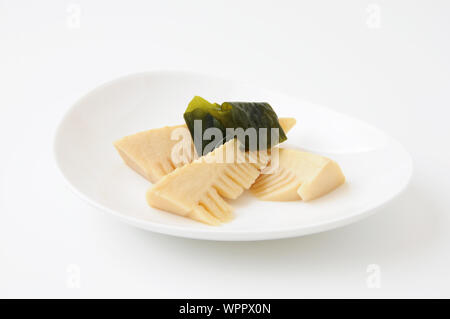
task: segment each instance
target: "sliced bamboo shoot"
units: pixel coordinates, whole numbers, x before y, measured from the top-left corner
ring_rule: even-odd
[[[177,169],[165,176],[157,183],[149,189],[146,196],[148,204],[154,207],[212,225],[218,225],[233,218],[232,208],[225,199],[235,199],[241,195],[244,190],[249,188],[259,175],[261,170],[267,165],[269,158],[261,155],[256,152],[244,152],[238,147],[236,139],[229,141],[212,152],[182,167]],[[223,161],[228,158],[227,162]]]
[[[272,201],[287,201],[303,199],[305,201],[312,200],[328,193],[336,188],[345,182],[345,178],[338,164],[330,159],[323,157],[319,155],[290,149],[280,148],[279,153],[278,167],[273,174],[261,174],[251,188],[251,192],[257,197],[263,200]]]
[[[161,128],[148,130],[124,137],[114,143],[115,147],[126,164],[135,171],[151,182],[155,183],[176,168],[191,162],[196,156],[189,130],[186,125],[180,125],[176,126],[168,126]],[[295,125],[296,121],[294,118],[279,118],[279,122],[281,126],[286,133]]]

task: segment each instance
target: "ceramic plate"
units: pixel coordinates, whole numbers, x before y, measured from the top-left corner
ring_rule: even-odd
[[[149,72],[123,77],[96,88],[73,105],[61,122],[55,136],[55,158],[58,166],[71,188],[86,201],[132,225],[151,231],[183,237],[212,240],[264,240],[299,236],[327,230],[348,224],[367,216],[381,206],[398,195],[407,185],[412,173],[412,162],[410,156],[399,143],[379,130],[361,121],[314,104],[277,93],[241,84],[237,82],[208,76],[181,72]],[[144,196],[151,184],[126,166],[113,147],[112,142],[126,135],[153,128],[184,123],[182,114],[193,95],[199,95],[211,101],[223,102],[228,100],[267,101],[272,105],[280,117],[295,117],[298,123],[289,133],[284,146],[318,153],[338,161],[348,181],[332,193],[311,202],[266,202],[257,200],[247,192],[232,203],[235,209],[235,219],[231,222],[217,227],[205,225],[195,221],[149,207]]]

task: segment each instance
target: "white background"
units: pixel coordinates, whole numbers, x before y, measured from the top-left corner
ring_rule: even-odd
[[[449,149],[450,83],[450,2],[446,1],[200,1],[0,1],[0,297],[288,297],[450,297],[450,153]],[[84,203],[68,190],[55,167],[52,156],[52,138],[58,121],[75,100],[100,84],[125,74],[158,69],[187,70],[236,78],[303,98],[364,120],[384,130],[402,143],[413,156],[415,171],[410,187],[398,198],[373,216],[344,228],[301,238],[262,242],[227,243],[181,239],[146,232],[121,223]],[[377,264],[381,271],[381,288],[368,288],[369,264]],[[71,263],[80,271],[80,288],[70,288]]]

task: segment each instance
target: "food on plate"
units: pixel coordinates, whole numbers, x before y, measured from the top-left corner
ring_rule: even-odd
[[[184,114],[185,121],[193,139],[197,153],[204,155],[218,146],[222,145],[224,141],[237,137],[245,147],[246,150],[255,150],[266,149],[271,147],[286,140],[287,138],[285,133],[279,122],[278,117],[270,105],[265,102],[224,102],[220,105],[216,103],[211,103],[196,95],[189,104]],[[259,129],[263,128],[267,131],[263,135],[264,144],[260,140],[260,135],[256,134],[255,144],[247,143],[244,136],[237,136],[233,133],[229,133],[228,129],[236,129],[239,128],[245,130],[250,128],[255,129],[255,133],[260,132]],[[215,128],[220,130],[222,139],[208,149],[205,147],[212,142],[207,139],[198,138],[198,143],[194,133],[196,130],[200,137],[204,137],[205,131],[210,128]],[[201,122],[201,129],[195,130],[195,120]]]
[[[290,149],[280,148],[278,154],[278,168],[274,174],[261,174],[251,188],[251,192],[257,197],[263,200],[271,201],[310,200],[320,197],[328,193],[344,183],[345,179],[341,169],[337,163],[330,159],[316,154]],[[276,160],[274,155],[272,160]]]
[[[174,170],[174,169],[190,162],[196,157],[190,133],[185,125],[176,125],[143,131],[132,135],[126,136],[114,142],[114,146],[126,164],[135,171],[151,182],[155,183],[164,176]],[[279,118],[279,122],[284,131],[287,132],[295,125],[296,121],[294,118]],[[177,156],[183,151],[183,156]]]
[[[179,141],[172,138],[174,132],[183,130],[188,133],[185,125],[179,125],[175,126],[168,126],[156,129],[152,129],[124,137],[113,143],[115,147],[126,164],[135,171],[151,182],[155,183],[164,176],[172,171],[177,167],[185,165],[181,162],[177,162],[172,159],[171,153],[173,149]]]
[[[161,180],[148,190],[146,198],[150,206],[174,213],[183,216],[188,217],[207,224],[214,225],[229,221],[233,218],[232,208],[224,199],[235,199],[241,195],[244,190],[249,188],[260,174],[260,172],[267,164],[269,157],[258,152],[244,152],[238,145],[238,141],[233,139],[206,155],[164,176]],[[231,153],[236,157],[228,161],[223,160]],[[239,156],[242,160],[238,161]]]
[[[197,95],[190,102],[184,114],[186,125],[168,126],[156,129],[152,129],[124,137],[114,142],[114,146],[126,164],[135,171],[154,184],[146,193],[147,205],[210,225],[219,225],[233,219],[233,209],[229,201],[238,198],[247,188],[258,198],[269,201],[312,200],[328,193],[345,182],[345,178],[338,164],[332,160],[319,155],[276,146],[287,139],[286,134],[296,123],[295,118],[279,118],[270,105],[264,102],[225,102],[221,104],[211,103]]]
[[[284,117],[280,117],[279,119],[278,117],[279,123],[284,132],[287,133],[294,127],[296,123],[296,119],[295,118],[287,117],[289,118]]]

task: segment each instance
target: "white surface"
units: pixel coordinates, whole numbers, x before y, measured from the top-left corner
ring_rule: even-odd
[[[320,106],[270,91],[211,76],[200,75],[195,73],[158,71],[139,73],[114,80],[94,89],[75,103],[60,123],[55,135],[55,160],[64,177],[74,192],[93,205],[132,225],[155,232],[188,238],[231,241],[248,241],[287,238],[320,232],[349,224],[367,216],[397,196],[407,186],[412,174],[412,162],[410,156],[399,143],[380,131],[362,122]],[[111,144],[120,138],[144,130],[183,123],[183,111],[193,95],[199,93],[209,101],[269,101],[280,115],[301,119],[297,126],[290,131],[288,141],[281,146],[316,152],[337,161],[346,174],[346,183],[330,194],[309,203],[297,201],[283,202],[269,202],[261,201],[246,192],[237,200],[229,202],[235,209],[235,219],[216,228],[149,207],[145,199],[145,194],[151,184],[126,166]]]
[[[450,152],[448,147],[450,90],[450,48],[448,42],[450,4],[446,1],[319,1],[304,3],[295,2],[235,1],[143,2],[79,1],[82,11],[79,29],[67,28],[67,1],[0,1],[0,109],[1,175],[0,220],[0,297],[365,297],[450,297],[450,195]],[[405,193],[377,214],[353,225],[325,233],[300,238],[265,242],[226,243],[179,239],[147,232],[123,224],[83,202],[66,188],[52,161],[52,136],[57,123],[75,100],[99,84],[125,74],[164,68],[189,70],[240,78],[258,85],[286,92],[364,120],[380,128],[400,141],[413,156],[415,172],[411,185]],[[369,264],[377,264],[381,272],[381,288],[368,288],[366,281],[371,274],[366,272]],[[378,3],[381,15],[380,29],[371,17],[374,9],[367,11],[369,3]],[[67,288],[67,280],[79,268],[81,288]]]

